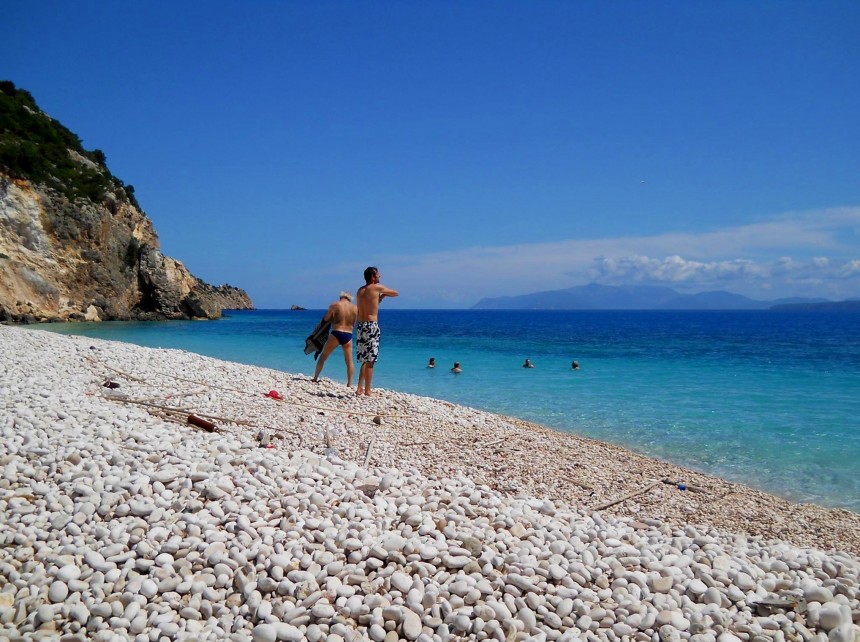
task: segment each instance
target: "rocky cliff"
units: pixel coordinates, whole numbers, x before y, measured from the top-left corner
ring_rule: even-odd
[[[79,139],[37,108],[29,95],[5,81],[0,92],[0,148],[0,321],[29,322],[56,320],[86,320],[219,318],[223,309],[249,309],[254,306],[245,291],[228,285],[212,286],[193,276],[181,262],[160,253],[158,237],[149,218],[138,207],[132,189],[111,175],[104,163],[103,152],[87,152],[79,147]],[[54,127],[59,133],[45,134],[46,127]]]

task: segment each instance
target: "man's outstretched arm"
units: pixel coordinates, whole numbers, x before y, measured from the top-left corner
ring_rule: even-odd
[[[380,300],[385,297],[396,297],[399,295],[398,291],[380,285]]]

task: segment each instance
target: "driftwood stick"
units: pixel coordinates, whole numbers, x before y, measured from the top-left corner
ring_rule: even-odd
[[[188,423],[188,410],[177,410],[167,407],[159,407],[154,404],[147,404],[149,412],[165,421],[169,421],[177,424],[184,425]],[[285,428],[268,428],[250,422],[239,419],[230,419],[208,415],[203,415],[198,412],[197,416],[212,419],[226,423],[232,423],[255,428],[264,428],[283,435],[291,435],[296,438],[301,446],[303,442],[302,434]],[[122,401],[130,401],[126,399]]]
[[[203,394],[207,391],[203,389],[201,390],[195,390],[183,391],[169,395],[168,396],[175,399],[181,399],[187,396],[191,396]]]
[[[688,490],[692,492],[703,493],[708,493],[705,489],[694,485],[686,484],[683,482],[676,482],[671,480],[667,478],[662,480],[662,483],[669,485],[678,487],[681,485],[685,486],[683,490]]]
[[[187,414],[191,409],[191,408],[172,406],[161,404],[152,403],[148,401],[137,400],[120,397],[108,396],[105,398],[115,401],[137,405],[139,405],[164,411]]]
[[[157,396],[149,397],[133,400],[138,403],[145,402],[166,401],[167,395],[161,395]]]
[[[371,455],[373,447],[376,438],[374,435],[370,441],[366,450],[365,457],[363,465],[364,468],[367,468]]]
[[[327,425],[325,428],[325,444],[324,453],[326,457],[335,456],[339,456],[336,449],[332,447],[331,433],[329,428]]]
[[[231,418],[216,416],[201,413],[197,413],[196,412],[197,416],[215,421],[226,423],[230,423],[253,427],[257,427],[254,423],[246,420]]]
[[[644,487],[626,494],[621,497],[594,507],[590,510],[601,510],[613,506],[633,497],[646,492],[663,482],[660,481],[655,481]]]
[[[181,416],[179,413],[172,413],[159,410],[155,409],[149,409],[148,412],[149,412],[163,421],[167,422],[174,423],[181,425],[185,425],[186,421],[179,418],[185,414],[183,412]]]
[[[126,399],[118,397],[106,397],[112,400],[144,406],[168,412],[187,414],[192,410],[191,408],[173,407],[141,401]],[[194,413],[200,417],[226,423],[233,423],[238,425],[255,426],[255,424],[245,420],[215,416],[201,413]]]
[[[120,375],[129,380],[134,381],[141,383],[146,383],[146,380],[136,377],[127,373],[123,371],[112,367],[101,361],[91,357],[87,356],[86,359],[92,363],[103,367],[111,371]]]

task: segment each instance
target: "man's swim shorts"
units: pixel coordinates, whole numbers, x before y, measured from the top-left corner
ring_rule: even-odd
[[[364,322],[358,322],[356,336],[356,356],[359,363],[372,363],[377,361],[379,352],[380,339],[381,335],[378,323],[374,321],[368,321]]]

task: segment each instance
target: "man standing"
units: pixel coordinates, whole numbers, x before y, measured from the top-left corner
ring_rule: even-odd
[[[356,336],[357,344],[357,358],[361,363],[356,394],[370,396],[374,365],[378,358],[380,339],[381,334],[378,323],[378,311],[381,300],[386,297],[396,297],[400,293],[381,284],[379,270],[375,267],[369,267],[363,272],[366,284],[357,291],[358,317],[358,324]]]
[[[330,305],[324,319],[331,322],[332,330],[317,363],[313,381],[317,382],[327,359],[336,346],[340,345],[343,349],[347,370],[347,387],[351,387],[354,371],[352,356],[352,342],[353,330],[359,310],[352,302],[352,295],[342,290],[338,301]]]

